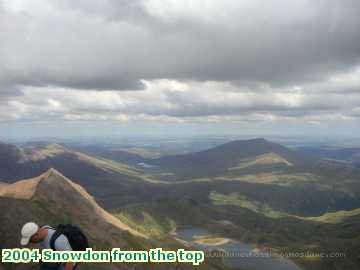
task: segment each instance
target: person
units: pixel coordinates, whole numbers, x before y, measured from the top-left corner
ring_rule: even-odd
[[[40,249],[51,249],[53,246],[56,251],[71,251],[73,250],[67,237],[63,234],[59,235],[54,241],[52,245],[51,240],[56,231],[57,230],[48,225],[40,226],[33,222],[28,222],[22,227],[20,244],[23,246],[26,246],[30,244],[40,244]],[[63,263],[48,263],[40,262],[40,270],[73,270],[76,268],[76,264],[71,262]]]

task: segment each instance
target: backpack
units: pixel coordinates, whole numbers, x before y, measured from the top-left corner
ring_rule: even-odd
[[[52,236],[50,240],[50,246],[52,250],[56,250],[55,247],[55,242],[57,238],[61,235],[65,235],[68,240],[71,246],[74,251],[85,251],[89,246],[88,240],[84,233],[82,232],[80,228],[74,225],[70,224],[59,224],[55,229],[56,231]]]

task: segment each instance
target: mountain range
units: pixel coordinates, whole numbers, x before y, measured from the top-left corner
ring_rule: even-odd
[[[171,235],[179,228],[190,226],[202,226],[216,235],[254,244],[258,246],[290,251],[307,250],[319,252],[328,251],[337,247],[349,256],[343,261],[294,259],[304,269],[357,269],[358,263],[355,253],[360,250],[357,231],[360,227],[360,173],[356,166],[312,155],[261,139],[234,141],[200,152],[159,157],[130,154],[116,151],[117,158],[111,156],[114,150],[100,145],[94,150],[57,144],[30,144],[19,146],[0,143],[0,201],[2,209],[1,216],[1,235],[7,235],[2,246],[16,246],[21,225],[26,221],[33,220],[42,223],[78,222],[92,237],[92,242],[101,247],[119,246],[120,241],[125,247],[147,248],[155,245],[172,248],[182,246]],[[226,269],[224,265],[219,266],[217,261],[210,261],[203,269]],[[150,166],[143,166],[138,163],[144,163]]]
[[[54,144],[37,144],[24,147],[5,144],[0,144],[1,161],[0,166],[0,181],[10,183],[20,179],[29,178],[39,175],[50,168],[54,168],[88,190],[103,207],[114,208],[127,204],[150,201],[169,195],[174,197],[189,196],[201,198],[200,194],[204,194],[207,199],[213,190],[224,194],[233,191],[252,200],[260,201],[264,204],[270,204],[274,209],[304,215],[318,215],[330,210],[349,210],[360,207],[360,170],[353,166],[325,159],[316,158],[303,153],[263,139],[234,141],[200,152],[157,158],[150,158],[138,157],[151,167],[135,166],[132,159],[126,163],[116,161],[99,156],[94,156],[64,145]],[[97,151],[105,154],[107,150],[98,150],[105,147],[97,146]],[[172,184],[177,184],[177,190],[173,188]],[[128,155],[124,154],[124,162]],[[121,151],[116,155],[121,155]]]

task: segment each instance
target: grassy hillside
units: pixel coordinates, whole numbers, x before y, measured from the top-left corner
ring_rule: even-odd
[[[291,217],[298,218],[304,220],[326,223],[330,223],[337,224],[342,222],[349,218],[360,216],[360,208],[355,209],[347,211],[343,210],[339,211],[328,212],[322,215],[313,217],[304,217],[290,214],[283,211],[278,211],[272,208],[266,204],[261,204],[260,202],[256,201],[249,200],[246,196],[242,196],[236,193],[227,194],[227,195],[215,192],[211,192],[209,197],[214,205],[229,205],[236,206],[248,209],[263,215],[267,217],[274,218]]]
[[[152,211],[148,212],[146,208],[140,204],[128,206],[124,209],[120,210],[113,210],[114,216],[138,231],[145,234],[153,239],[162,239],[176,230],[176,225],[175,221],[171,219],[158,214],[158,213]]]
[[[231,205],[238,206],[240,207],[249,209],[255,212],[260,213],[268,217],[274,218],[278,218],[286,216],[283,212],[274,210],[270,206],[266,204],[262,204],[256,201],[249,200],[246,196],[242,196],[237,194],[238,193],[233,193],[226,195],[215,192],[211,192],[209,197],[213,203],[213,204],[218,205]]]
[[[238,165],[227,169],[230,170],[238,170],[247,168],[259,165],[264,165],[262,166],[269,165],[278,165],[282,164],[288,166],[293,166],[293,164],[288,161],[284,158],[277,154],[273,153],[267,153],[255,157],[243,159],[244,160],[240,160]]]
[[[268,217],[264,215],[239,206],[229,205],[215,205],[200,203],[189,199],[169,200],[156,201],[150,204],[131,206],[115,210],[117,216],[124,222],[139,223],[143,220],[150,220],[143,232],[151,234],[153,230],[165,237],[176,228],[192,226],[205,228],[213,234],[208,240],[228,238],[235,239],[247,243],[251,243],[262,249],[270,249],[275,253],[288,252],[300,252],[333,254],[334,252],[344,254],[342,258],[312,258],[308,257],[298,258],[292,258],[305,269],[313,270],[338,269],[358,270],[360,263],[358,255],[360,250],[360,238],[357,232],[360,227],[360,215],[354,215],[337,224],[332,224],[301,219],[289,216],[278,218]],[[125,212],[128,219],[122,218]],[[163,222],[166,220],[172,223]]]
[[[88,146],[75,147],[75,149],[79,151],[87,154],[93,156],[101,157],[107,159],[113,160],[118,162],[130,165],[135,165],[141,162],[145,162],[152,155],[144,150],[142,152],[141,149],[121,149],[110,147],[106,147],[95,145],[90,145]]]
[[[303,218],[306,220],[314,221],[318,222],[329,223],[338,224],[343,222],[347,219],[355,218],[358,216],[360,216],[360,208],[348,211],[341,210],[343,211],[328,212],[323,215],[315,217],[309,217]]]
[[[179,183],[192,182],[206,182],[223,181],[244,182],[255,185],[260,190],[261,196],[248,190],[249,185],[232,183],[233,191],[247,197],[251,200],[256,200],[268,205],[277,210],[284,210],[293,214],[319,215],[328,211],[349,210],[360,207],[360,170],[347,164],[326,160],[322,160],[262,139],[256,139],[245,141],[233,141],[208,150],[189,154],[162,157],[149,162],[157,166],[157,177],[161,179]],[[267,189],[267,194],[261,193],[263,189]],[[284,195],[281,188],[275,186],[285,187]],[[274,194],[275,189],[282,194]],[[298,196],[302,192],[303,199]],[[163,174],[158,173],[162,170]],[[259,185],[268,185],[266,187]],[[216,187],[215,191],[219,191]]]
[[[87,184],[89,180],[95,177],[100,177],[116,173],[132,176],[136,176],[136,171],[129,166],[115,161],[99,157],[88,155],[58,144],[42,145],[34,147],[22,148],[16,146],[0,144],[0,151],[3,161],[0,165],[0,178],[2,181],[13,182],[17,180],[36,176],[51,168],[55,168],[78,181],[82,181],[82,184]]]
[[[267,141],[263,139],[253,139],[255,140],[237,141],[233,141],[208,150],[189,154],[163,157],[150,161],[150,163],[170,170],[170,171],[175,173],[179,178],[187,179],[197,177],[221,174],[229,169],[244,166],[249,163],[249,159],[252,159],[258,156],[272,154],[272,157],[277,156],[277,160],[282,162],[276,162],[276,164],[282,163],[285,164],[294,164],[301,165],[310,161],[305,158],[305,156],[278,144]],[[264,161],[265,157],[262,157],[262,161]],[[267,157],[267,161],[271,160]]]

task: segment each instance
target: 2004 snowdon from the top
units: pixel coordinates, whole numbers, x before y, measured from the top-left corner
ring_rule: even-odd
[[[195,267],[204,261],[205,255],[203,251],[187,251],[183,249],[179,249],[176,251],[166,251],[161,248],[151,249],[148,251],[126,251],[118,248],[114,248],[110,251],[96,251],[89,248],[84,251],[54,251],[50,249],[45,249],[41,251],[38,249],[31,249],[2,249],[2,263],[26,263],[43,261],[44,262],[57,262],[106,263],[145,263],[149,262],[156,263],[172,263],[176,262],[185,263],[192,263]]]

